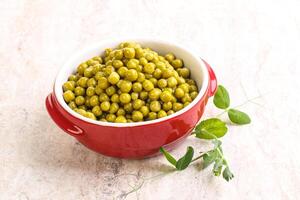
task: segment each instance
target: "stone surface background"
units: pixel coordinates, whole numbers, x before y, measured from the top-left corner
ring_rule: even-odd
[[[243,1],[231,0],[189,1],[127,0],[119,1],[89,0],[85,1],[75,0],[1,0],[0,5],[0,148],[0,199],[92,199],[163,199],[296,199],[300,192],[300,135],[300,114],[299,110],[300,94],[300,13],[300,2],[296,0],[263,0]],[[212,176],[210,169],[201,170],[201,164],[196,164],[179,173],[167,173],[170,169],[168,164],[162,156],[144,160],[123,160],[106,157],[90,151],[63,132],[55,125],[46,112],[44,102],[46,95],[50,93],[55,76],[68,57],[93,43],[109,38],[128,37],[149,37],[172,40],[194,49],[212,65],[218,77],[219,82],[226,86],[230,92],[233,106],[241,104],[252,98],[259,97],[239,107],[252,116],[252,124],[245,127],[231,126],[230,131],[223,139],[224,152],[236,177],[230,183]],[[178,157],[183,154],[187,145],[192,145],[202,151],[210,148],[210,143],[189,138],[185,143],[173,152]],[[220,112],[209,103],[204,117],[214,116]],[[144,183],[139,191],[127,194],[134,187],[141,185],[144,179]]]

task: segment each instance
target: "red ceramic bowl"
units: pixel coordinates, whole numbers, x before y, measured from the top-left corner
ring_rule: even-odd
[[[163,55],[169,52],[174,53],[177,57],[182,58],[185,64],[191,71],[191,76],[197,83],[199,89],[199,93],[192,103],[183,109],[169,116],[151,121],[131,123],[113,123],[96,121],[84,117],[69,108],[62,96],[62,84],[67,80],[68,76],[74,72],[80,63],[94,56],[101,54],[105,48],[117,46],[121,41],[105,41],[72,57],[62,68],[58,74],[54,86],[54,91],[47,96],[46,101],[46,107],[49,114],[53,120],[61,129],[75,138],[81,143],[92,150],[105,155],[122,158],[142,158],[152,156],[157,154],[162,146],[170,150],[186,138],[200,119],[204,111],[208,98],[215,93],[217,85],[215,74],[209,65],[190,50],[176,44],[163,41],[151,40],[133,39],[145,47],[149,47],[154,50]]]

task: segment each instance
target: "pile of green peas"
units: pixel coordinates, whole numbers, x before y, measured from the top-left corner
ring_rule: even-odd
[[[149,48],[142,48],[140,44],[133,42],[122,42],[116,49],[106,48],[103,56],[96,56],[80,64],[77,68],[76,73],[69,76],[68,81],[63,84],[63,97],[68,106],[76,112],[88,118],[101,121],[121,123],[145,121],[161,118],[172,114],[184,108],[195,99],[198,94],[198,89],[194,80],[190,78],[190,70],[184,66],[183,61],[171,53],[162,56]]]

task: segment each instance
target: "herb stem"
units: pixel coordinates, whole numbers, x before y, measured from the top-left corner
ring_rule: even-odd
[[[205,154],[202,154],[197,157],[191,160],[193,161],[190,162],[193,162],[203,157]]]

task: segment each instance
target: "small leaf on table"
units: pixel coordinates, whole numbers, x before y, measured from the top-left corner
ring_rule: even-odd
[[[227,131],[227,128],[225,123],[219,119],[217,118],[213,118],[202,121],[199,125],[197,125],[195,129],[196,137],[203,139],[210,139],[219,138],[225,135]]]
[[[229,109],[228,112],[229,119],[234,123],[241,125],[247,124],[251,123],[251,120],[249,116],[245,113],[241,111],[234,109]]]
[[[230,171],[228,167],[226,167],[223,172],[223,178],[227,181],[231,180],[234,176],[231,171]]]
[[[222,85],[218,85],[217,91],[216,92],[214,96],[213,103],[214,101],[215,106],[221,109],[225,109],[229,107],[230,105],[230,99],[229,95],[227,91]]]
[[[176,159],[168,152],[162,147],[161,146],[160,150],[164,155],[169,162],[174,166],[176,167],[176,163],[177,163]]]
[[[176,166],[177,169],[179,170],[183,170],[188,167],[188,166],[191,162],[193,158],[194,152],[193,148],[189,146],[187,149],[187,151],[185,155],[177,161]]]

